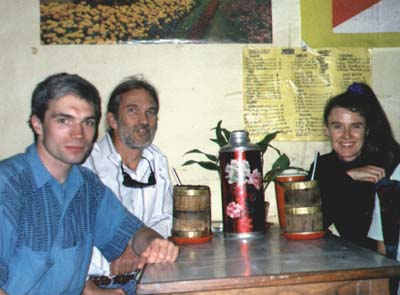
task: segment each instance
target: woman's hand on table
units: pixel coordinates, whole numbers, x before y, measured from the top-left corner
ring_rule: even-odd
[[[376,183],[385,176],[385,171],[383,168],[371,165],[367,165],[369,166],[365,166],[351,169],[346,171],[349,176],[353,179],[357,181],[363,181],[367,182]]]

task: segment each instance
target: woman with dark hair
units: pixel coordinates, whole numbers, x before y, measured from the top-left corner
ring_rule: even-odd
[[[345,92],[330,99],[325,106],[324,117],[325,133],[330,139],[333,151],[318,158],[315,174],[315,178],[319,181],[322,203],[324,224],[324,228],[334,225],[341,237],[364,247],[376,250],[376,241],[367,237],[372,218],[377,183],[387,175],[391,175],[400,160],[400,147],[393,136],[390,124],[382,107],[373,91],[368,85],[361,83],[353,83]]]

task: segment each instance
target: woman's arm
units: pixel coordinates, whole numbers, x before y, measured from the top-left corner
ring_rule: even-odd
[[[383,168],[371,165],[367,165],[369,166],[366,166],[355,168],[348,170],[347,169],[347,174],[353,179],[358,181],[362,181],[376,183],[385,176],[385,171]]]

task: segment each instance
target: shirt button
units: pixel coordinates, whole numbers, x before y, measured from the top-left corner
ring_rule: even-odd
[[[45,265],[48,267],[52,267],[54,264],[54,260],[52,259],[47,259]]]

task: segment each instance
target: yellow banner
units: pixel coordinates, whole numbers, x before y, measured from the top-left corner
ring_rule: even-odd
[[[304,50],[300,48],[276,48],[244,47],[243,52],[244,118],[245,126],[253,142],[260,141],[265,134],[280,131],[277,140],[284,141],[321,141],[326,140],[323,130],[323,110],[326,102],[329,98],[343,92],[352,82],[364,82],[371,85],[371,56],[368,49],[361,48]]]

